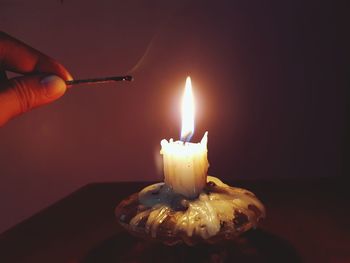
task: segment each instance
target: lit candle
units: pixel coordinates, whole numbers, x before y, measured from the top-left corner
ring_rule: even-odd
[[[192,143],[188,142],[194,131],[194,115],[195,111],[194,100],[192,92],[191,79],[187,76],[184,95],[182,101],[182,120],[181,141],[165,140],[165,139],[161,141],[161,154],[163,155],[163,159],[165,182],[174,192],[181,194],[189,198],[196,198],[206,184],[207,171],[209,166],[207,158],[207,131],[204,135],[200,143]]]

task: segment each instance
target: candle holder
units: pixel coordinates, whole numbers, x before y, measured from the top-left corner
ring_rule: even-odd
[[[171,187],[164,183],[157,183],[146,187],[139,192],[132,195],[125,199],[116,207],[115,212],[118,223],[129,232],[133,235],[142,238],[153,241],[159,241],[167,245],[174,245],[180,243],[184,243],[188,245],[194,245],[198,243],[216,243],[225,240],[230,240],[235,239],[241,234],[253,228],[256,228],[261,220],[265,217],[265,210],[264,206],[253,193],[247,190],[230,186],[224,183],[216,177],[207,176],[207,182],[205,186],[198,196],[192,199],[173,191]]]

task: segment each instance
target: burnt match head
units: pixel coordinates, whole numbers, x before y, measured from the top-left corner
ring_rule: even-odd
[[[133,81],[134,80],[132,76],[128,75],[123,77],[125,78],[122,80],[127,81]]]

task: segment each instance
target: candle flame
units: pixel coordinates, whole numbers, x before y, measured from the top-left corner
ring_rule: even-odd
[[[193,98],[191,79],[190,77],[187,77],[186,81],[185,90],[182,101],[182,105],[181,109],[182,113],[182,119],[181,140],[183,141],[189,141],[191,138],[194,132],[194,117],[195,113],[194,96]]]

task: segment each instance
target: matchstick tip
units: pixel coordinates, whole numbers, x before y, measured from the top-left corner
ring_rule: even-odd
[[[134,79],[132,76],[128,75],[124,77],[124,80],[127,81],[133,81]]]

